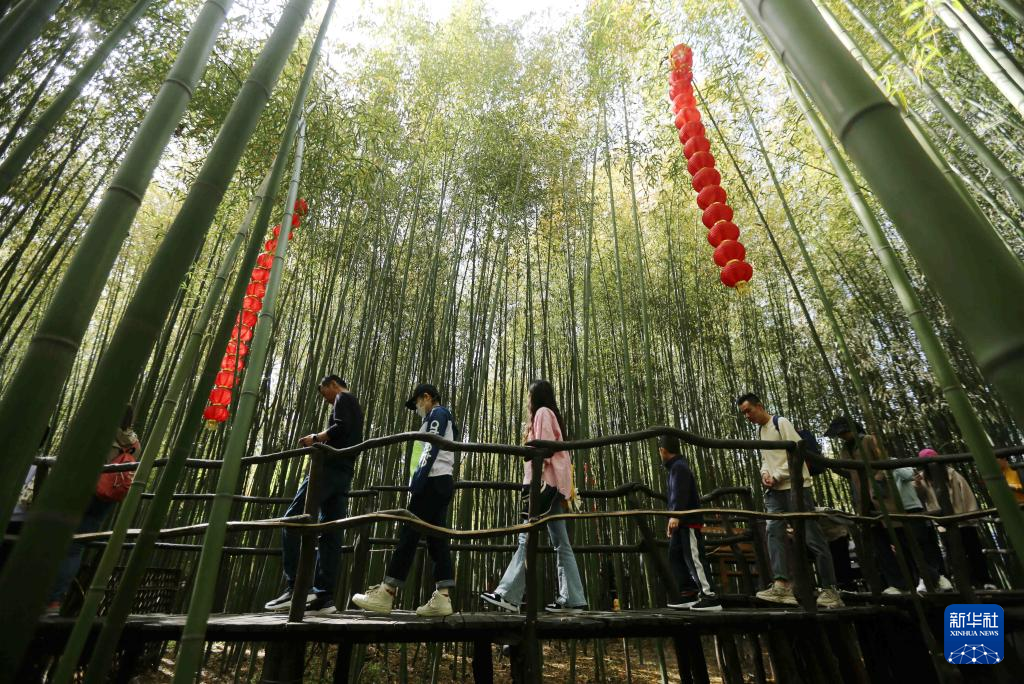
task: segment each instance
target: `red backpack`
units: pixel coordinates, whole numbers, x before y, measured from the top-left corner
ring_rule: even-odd
[[[96,495],[100,500],[111,502],[122,502],[127,495],[134,478],[135,470],[126,470],[124,471],[106,472],[101,474],[97,484]],[[132,453],[136,450],[134,445],[126,448],[121,446],[119,453],[107,464],[111,465],[137,462]]]

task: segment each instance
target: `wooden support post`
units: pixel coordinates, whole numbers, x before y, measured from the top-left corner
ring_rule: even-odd
[[[117,684],[128,684],[133,678],[138,669],[139,661],[144,651],[145,646],[143,641],[127,633],[122,639],[122,647],[118,659],[117,670],[113,680]]]
[[[731,632],[719,632],[715,637],[721,658],[723,681],[727,684],[744,684],[743,671],[737,647],[735,641],[736,635]]]
[[[316,556],[317,534],[301,533],[300,556],[295,578],[288,620],[290,622],[302,622],[306,604],[306,597],[313,584]],[[310,462],[304,509],[304,513],[311,523],[317,521],[319,516],[319,494],[323,478],[323,452],[315,449],[310,455]]]
[[[522,658],[522,675],[525,682],[541,681],[542,669],[541,647],[537,637],[537,617],[540,603],[539,568],[538,556],[539,530],[534,528],[529,531],[526,552],[526,588],[525,592],[527,604],[526,616],[520,653]],[[531,521],[536,520],[544,511],[539,510],[539,498],[544,459],[552,455],[551,451],[538,449],[531,459],[531,482],[529,490],[529,517]]]
[[[776,681],[788,684],[805,684],[805,679],[799,669],[793,656],[792,642],[777,630],[772,629],[766,632],[769,643],[769,647]]]
[[[347,684],[350,680],[350,671],[352,663],[353,646],[351,642],[338,643],[338,651],[334,671],[333,680],[333,684]]]
[[[751,656],[754,667],[754,676],[755,684],[767,684],[767,674],[764,662],[760,637],[757,633],[749,633],[745,641],[751,648]]]
[[[795,535],[794,541],[795,561],[794,566],[796,575],[794,585],[794,593],[800,605],[807,611],[813,613],[817,611],[817,605],[813,590],[815,585],[807,557],[806,530],[806,521],[802,518],[793,518],[793,524]],[[792,510],[799,512],[805,512],[803,473],[804,461],[803,456],[795,449],[789,449],[787,453],[791,479]]]
[[[688,636],[684,634],[675,634],[672,639],[677,662],[678,671],[682,684],[694,684],[695,681],[692,672],[690,661],[689,649],[687,643]]]
[[[849,622],[841,622],[836,624],[824,626],[825,632],[828,638],[831,650],[837,657],[844,684],[867,684],[871,681],[867,674],[859,646],[857,632]]]
[[[472,667],[475,684],[493,684],[494,675],[491,643],[487,641],[474,641],[473,646]]]
[[[947,531],[946,540],[948,544],[948,556],[957,588],[964,598],[964,603],[978,603],[977,596],[971,583],[970,573],[963,545],[962,536],[958,522],[951,522],[944,525]],[[928,463],[928,468],[940,507],[943,515],[952,515],[954,512],[949,494],[947,465],[938,463]]]

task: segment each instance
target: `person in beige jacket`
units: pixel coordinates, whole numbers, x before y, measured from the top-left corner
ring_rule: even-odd
[[[959,524],[964,551],[969,563],[970,578],[972,585],[978,588],[994,588],[983,549],[977,520]],[[977,499],[966,478],[955,469],[952,464],[946,464],[945,470],[946,482],[953,514],[957,514],[973,512],[979,510]],[[914,485],[925,509],[929,514],[942,514],[930,469],[926,466],[915,475]],[[948,553],[950,548],[948,531],[940,525],[939,530]],[[918,455],[922,458],[939,456],[935,450],[927,448],[921,450]]]

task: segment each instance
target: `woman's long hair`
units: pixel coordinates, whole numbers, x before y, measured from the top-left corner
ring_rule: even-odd
[[[528,389],[530,418],[532,420],[537,410],[541,408],[547,408],[553,411],[556,417],[562,436],[563,440],[568,439],[565,424],[562,416],[558,408],[554,390],[551,383],[542,379],[538,379],[531,382]]]

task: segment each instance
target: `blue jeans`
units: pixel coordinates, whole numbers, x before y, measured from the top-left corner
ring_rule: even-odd
[[[53,586],[48,600],[51,602],[62,601],[71,584],[77,576],[81,563],[81,558],[85,548],[83,544],[74,541],[69,548],[68,553],[59,566],[57,577]],[[98,531],[114,504],[113,502],[103,501],[94,496],[85,512],[75,534],[84,534]]]
[[[317,594],[333,596],[337,586],[343,536],[343,530],[337,529],[319,534],[313,591]],[[319,494],[319,523],[346,517],[348,496],[354,472],[346,468],[324,467],[324,479]],[[301,535],[284,527],[282,536],[283,552],[283,569],[288,589],[293,588],[299,561]],[[308,476],[301,483],[285,515],[290,516],[303,514],[308,483]]]
[[[571,547],[565,520],[549,520],[546,524],[549,538],[556,552],[559,594],[556,601],[559,605],[571,607],[585,607],[587,603],[576,559]],[[527,533],[520,533],[518,540],[518,547],[495,591],[511,604],[521,604],[525,588],[525,570]]]
[[[813,556],[821,587],[833,587],[836,583],[835,572],[829,547],[817,520],[805,519],[806,544]],[[787,521],[783,519],[767,520],[768,550],[773,579],[787,580],[788,576],[785,549],[785,542]],[[795,512],[795,508],[791,490],[768,490],[764,496],[766,511],[770,513]],[[814,511],[815,506],[810,491],[804,490],[804,511]]]

